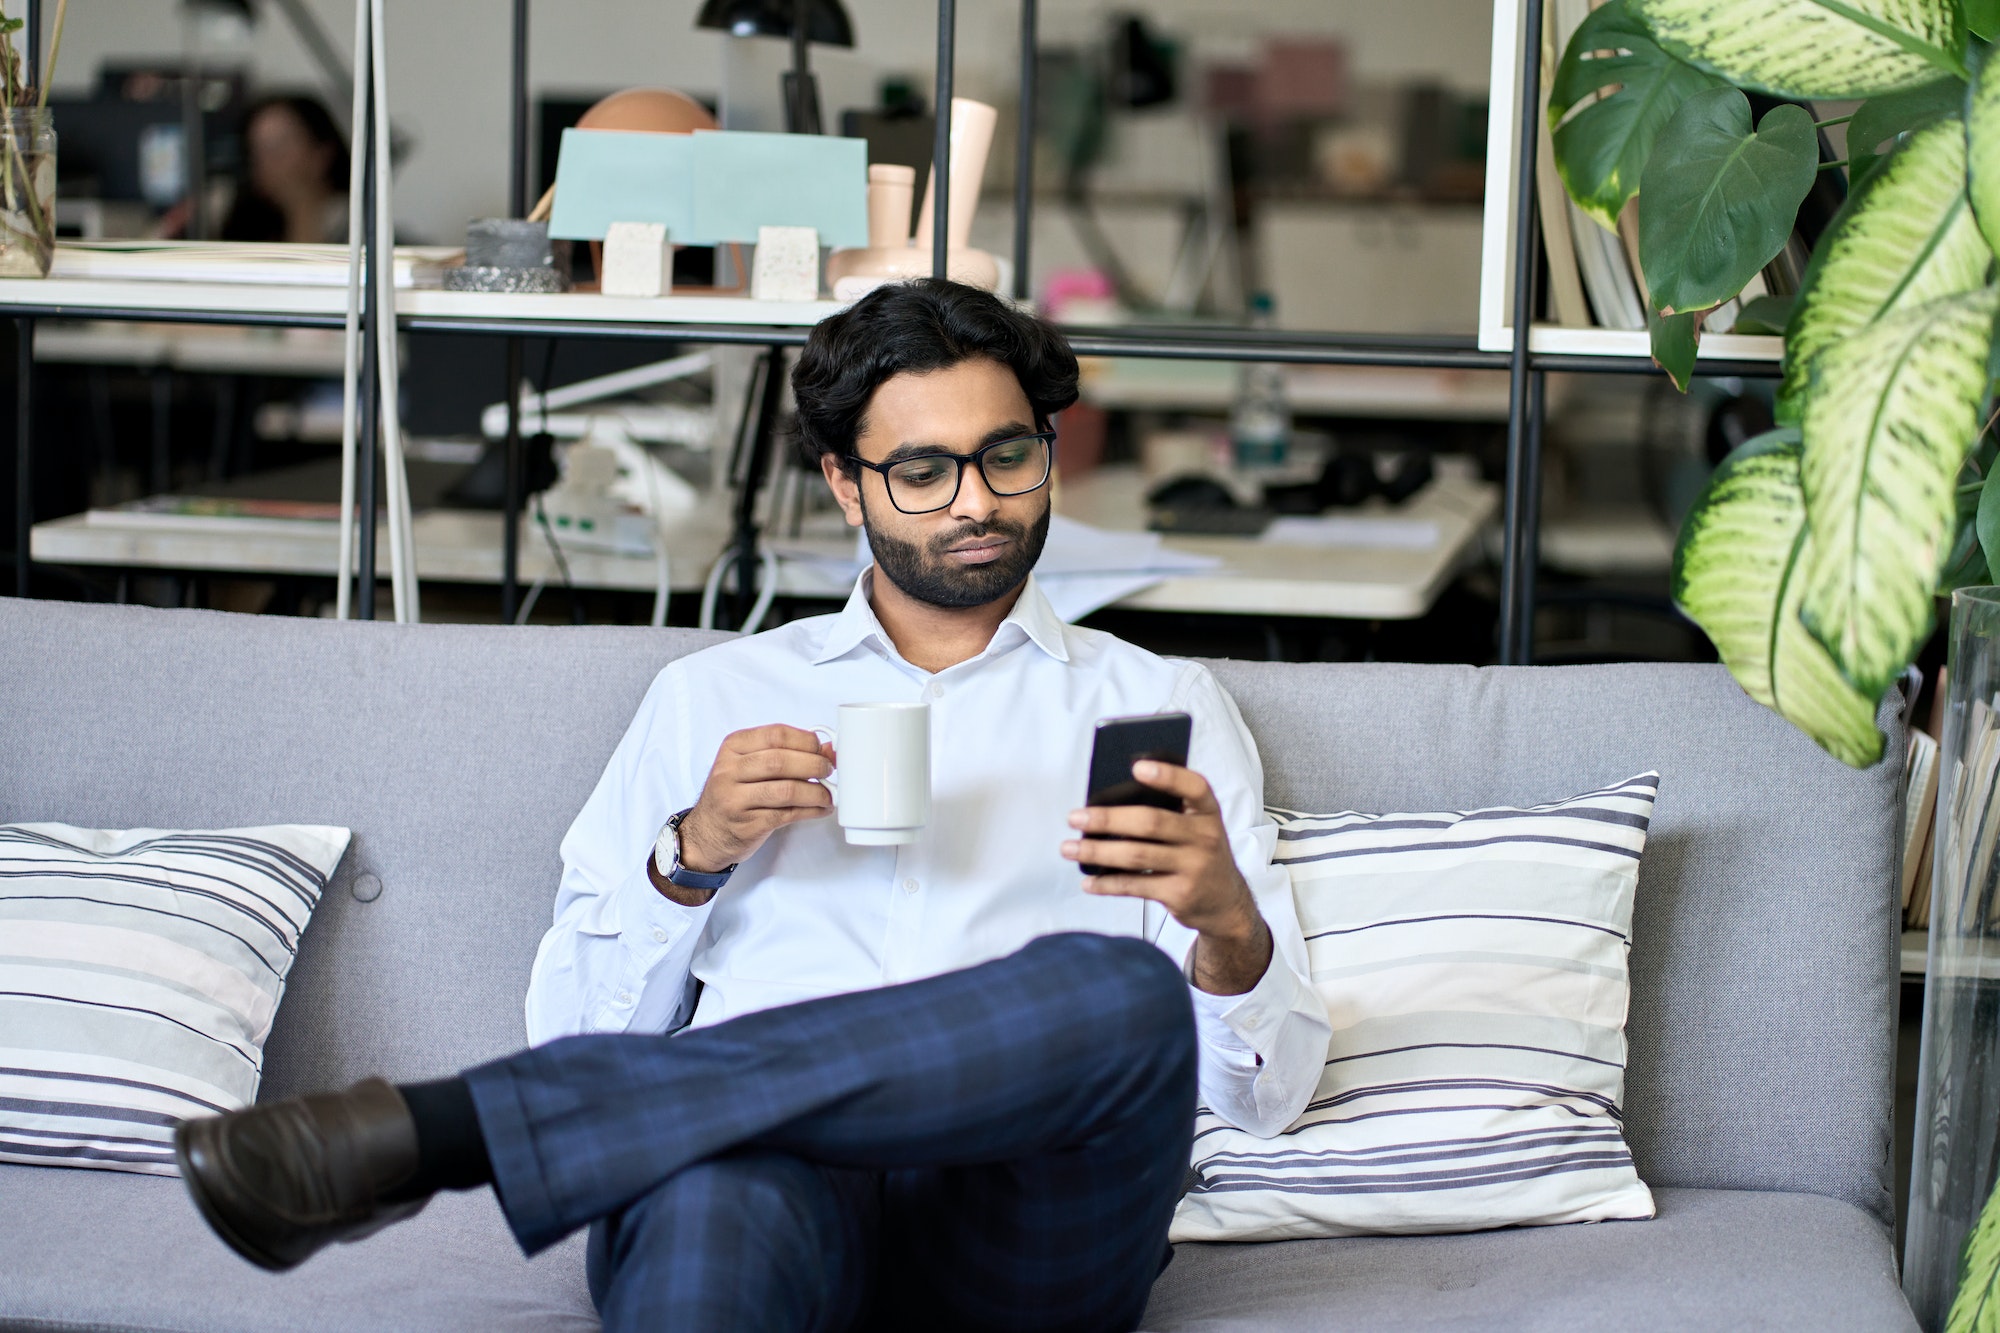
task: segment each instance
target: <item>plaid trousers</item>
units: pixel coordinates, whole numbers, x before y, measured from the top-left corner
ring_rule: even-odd
[[[467,1072],[503,1212],[530,1255],[590,1223],[590,1285],[607,1330],[1101,1330],[1134,1328],[1168,1252],[1166,1234],[1190,1156],[1197,1055],[1187,981],[1156,946],[1129,938],[1069,933],[1041,938],[1007,958],[929,979],[778,1008],[674,1035],[591,1035],[562,1039]]]

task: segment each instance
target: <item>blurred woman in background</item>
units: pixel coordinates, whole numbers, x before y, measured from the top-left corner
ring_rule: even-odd
[[[243,241],[344,242],[347,234],[349,159],[346,141],[323,102],[305,95],[277,95],[258,100],[244,117],[244,170],[221,230],[221,239]]]

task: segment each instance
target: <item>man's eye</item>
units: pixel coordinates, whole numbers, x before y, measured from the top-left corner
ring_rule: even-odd
[[[1011,446],[989,455],[992,466],[1008,469],[1023,467],[1029,460],[1029,449],[1025,446]]]
[[[916,487],[932,485],[942,481],[946,475],[946,469],[940,465],[928,463],[912,463],[897,469],[893,476],[900,484]]]

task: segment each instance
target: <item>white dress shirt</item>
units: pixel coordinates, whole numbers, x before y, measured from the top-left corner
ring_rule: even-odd
[[[1202,665],[1167,659],[1057,617],[1031,578],[983,653],[933,675],[899,655],[867,600],[871,572],[863,574],[843,610],[693,653],[661,670],[561,848],[564,865],[552,926],[538,951],[526,1004],[531,1043],[583,1032],[664,1032],[801,1001],[932,976],[1005,956],[1045,933],[1080,931],[1147,938],[1185,968],[1197,935],[1147,899],[1086,895],[1077,866],[1059,856],[1069,812],[1083,804],[1094,723],[1106,717],[1184,710],[1194,718],[1189,765],[1208,779],[1219,801],[1236,860],[1276,941],[1271,965],[1251,991],[1230,997],[1194,990],[1202,1101],[1231,1123],[1258,1135],[1275,1135],[1302,1111],[1322,1071],[1330,1030],[1323,1005],[1307,982],[1307,956],[1284,871],[1270,865],[1277,832],[1262,810],[1262,772],[1255,745],[1232,702]],[[913,844],[891,847],[848,846],[832,816],[779,828],[705,906],[682,907],[655,891],[644,868],[665,819],[696,802],[721,743],[730,732],[758,725],[831,726],[842,702],[924,701],[931,705],[932,820]]]

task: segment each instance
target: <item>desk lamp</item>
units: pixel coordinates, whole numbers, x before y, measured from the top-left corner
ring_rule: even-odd
[[[696,27],[723,31],[735,37],[770,36],[787,37],[792,43],[793,68],[782,77],[787,131],[797,133],[821,133],[821,120],[816,81],[809,67],[809,43],[850,48],[855,44],[851,22],[839,0],[705,0],[696,20]]]

